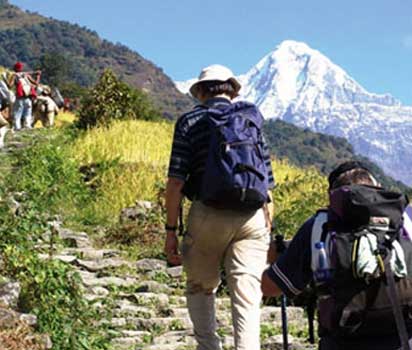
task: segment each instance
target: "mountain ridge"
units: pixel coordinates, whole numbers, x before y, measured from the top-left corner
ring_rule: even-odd
[[[62,54],[72,68],[69,72],[67,79],[84,87],[88,87],[94,84],[99,76],[105,69],[110,68],[125,82],[148,93],[156,105],[170,118],[175,118],[193,105],[192,100],[178,91],[173,82],[159,67],[136,52],[121,44],[114,44],[107,40],[101,38],[96,32],[76,24],[45,17],[38,14],[24,11],[4,0],[0,1],[0,40],[2,44],[0,48],[0,65],[10,67],[18,60],[23,61],[29,69],[33,69],[44,55],[56,52]]]
[[[404,158],[412,146],[412,106],[404,106],[395,98],[389,94],[378,94],[370,93],[338,66],[325,56],[304,43],[287,40],[278,45],[276,50],[266,55],[244,75],[238,76],[243,85],[240,98],[257,104],[266,119],[277,118],[303,128],[308,128],[313,131],[346,138],[354,148],[355,152],[373,160],[391,176],[407,184],[412,184],[412,161]],[[185,88],[184,83],[177,83],[178,88]]]

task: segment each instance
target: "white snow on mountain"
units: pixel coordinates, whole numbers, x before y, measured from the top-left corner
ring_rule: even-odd
[[[179,91],[180,91],[185,94],[189,94],[189,90],[191,86],[191,85],[198,79],[194,78],[186,81],[179,81],[175,82],[175,84]]]
[[[347,138],[357,153],[367,156],[381,166],[386,173],[407,184],[412,185],[412,129],[412,106],[402,106],[400,102],[389,94],[376,94],[368,92],[341,68],[333,63],[325,56],[304,43],[289,40],[281,43],[275,50],[264,57],[244,75],[238,77],[242,84],[241,98],[257,104],[266,118],[278,118],[302,127],[315,131]],[[194,80],[178,83],[177,88],[186,93]]]

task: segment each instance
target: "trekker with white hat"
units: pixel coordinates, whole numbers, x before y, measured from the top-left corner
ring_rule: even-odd
[[[165,252],[169,264],[177,265],[182,262],[187,275],[187,304],[199,350],[222,350],[222,344],[217,332],[215,309],[215,293],[220,282],[220,265],[224,265],[227,283],[230,293],[236,350],[260,350],[260,304],[261,300],[260,279],[267,265],[267,253],[269,246],[272,210],[270,190],[275,186],[268,151],[261,132],[263,117],[255,105],[245,102],[232,102],[242,87],[230,69],[220,65],[213,65],[203,69],[198,80],[190,87],[190,93],[201,103],[191,111],[181,116],[176,122],[166,189],[166,208],[167,212]],[[184,196],[192,201],[188,217],[187,231],[184,235],[180,250],[176,231],[181,203]]]

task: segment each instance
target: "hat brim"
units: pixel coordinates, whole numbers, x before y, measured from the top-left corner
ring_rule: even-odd
[[[233,77],[232,77],[227,80],[221,81],[223,80],[209,79],[205,79],[199,80],[192,85],[189,90],[190,94],[195,98],[198,98],[199,88],[202,83],[210,81],[218,81],[223,82],[221,83],[227,82],[231,83],[235,91],[235,96],[233,97],[239,96],[239,92],[241,88],[241,85],[237,79]]]

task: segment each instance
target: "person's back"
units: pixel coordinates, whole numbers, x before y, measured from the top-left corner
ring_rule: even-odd
[[[389,295],[384,282],[389,277],[384,274],[392,270],[392,265],[386,265],[385,255],[389,250],[398,263],[393,273],[399,281],[396,285],[402,307],[406,310],[412,302],[412,291],[405,286],[412,283],[409,274],[412,270],[412,243],[408,237],[402,233],[402,213],[407,202],[403,195],[389,192],[377,187],[378,183],[370,172],[360,162],[346,162],[329,175],[330,191],[330,202],[328,212],[322,211],[308,220],[300,229],[293,239],[287,251],[263,276],[262,291],[268,295],[277,295],[283,292],[292,297],[301,293],[307,284],[318,276],[320,350],[344,349],[349,350],[368,350],[377,349],[394,350],[400,348],[400,340]],[[324,242],[332,274],[317,273],[317,268],[321,265],[318,261],[317,242]],[[412,329],[412,320],[407,317],[406,324],[410,337]],[[329,276],[323,282],[319,276]]]
[[[24,64],[20,62],[16,62],[14,66],[14,72],[9,81],[9,86],[14,86],[16,93],[16,99],[13,106],[13,128],[16,130],[20,130],[22,126],[22,119],[26,128],[31,129],[33,121],[32,118],[32,102],[31,97],[34,92],[34,88],[39,82],[41,73],[37,71],[37,78],[35,81],[31,76],[31,75],[23,71]]]
[[[178,263],[180,259],[177,247],[177,238],[175,233],[182,192],[193,201],[189,212],[187,230],[182,243],[182,253],[183,263],[187,276],[187,302],[199,350],[222,350],[221,344],[216,331],[216,320],[214,303],[215,293],[220,281],[220,265],[224,265],[232,303],[232,313],[235,332],[235,349],[240,350],[260,350],[260,344],[260,277],[265,267],[269,242],[268,217],[264,206],[258,209],[240,210],[227,206],[220,200],[205,200],[206,189],[218,188],[222,185],[216,182],[221,175],[211,176],[209,171],[218,169],[209,161],[209,155],[217,150],[213,145],[214,134],[213,125],[209,119],[213,117],[232,118],[232,111],[238,107],[230,102],[237,94],[241,86],[226,67],[212,66],[205,69],[198,80],[191,88],[191,93],[203,104],[180,118],[176,124],[171,157],[170,161],[166,194],[167,222],[166,228],[167,234],[165,252],[170,263]],[[266,169],[264,176],[267,182],[266,192],[273,187],[273,176],[271,171],[269,154],[265,154],[263,159]],[[239,182],[227,181],[225,189],[231,186],[242,186]],[[230,151],[232,146],[228,146],[221,150]],[[265,200],[269,201],[269,194],[265,193]],[[217,153],[218,162],[224,161]],[[232,171],[228,164],[227,173]],[[233,149],[235,155],[238,151]]]
[[[34,125],[39,119],[44,127],[53,127],[55,118],[59,112],[59,109],[56,103],[51,96],[51,90],[49,86],[42,86],[42,91],[40,95],[36,99],[34,102],[33,114],[34,116]]]

